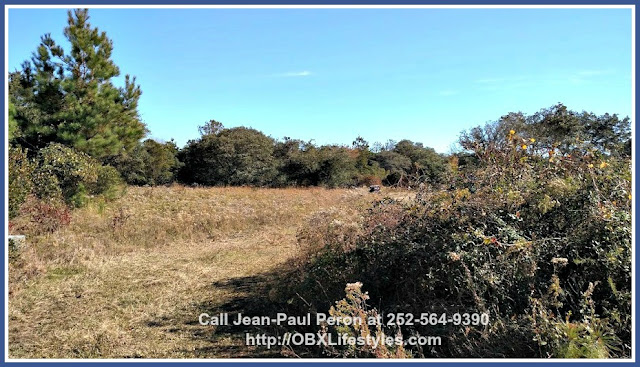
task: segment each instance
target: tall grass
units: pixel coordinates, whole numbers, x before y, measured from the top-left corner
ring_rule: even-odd
[[[9,355],[16,358],[112,358],[135,357],[160,358],[249,356],[258,353],[244,345],[243,336],[219,334],[209,328],[194,324],[199,314],[211,307],[220,307],[244,295],[244,290],[215,285],[233,283],[238,279],[252,279],[273,269],[298,253],[296,234],[301,224],[315,211],[354,211],[372,198],[365,190],[342,190],[312,189],[194,188],[175,185],[170,187],[129,187],[123,197],[114,201],[104,201],[96,197],[85,207],[71,211],[69,223],[62,223],[53,230],[43,230],[30,211],[25,211],[11,222],[13,229],[27,235],[27,247],[14,257],[9,265]],[[260,285],[251,280],[242,280],[250,290]]]

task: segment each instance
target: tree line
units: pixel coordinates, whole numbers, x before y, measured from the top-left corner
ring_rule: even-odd
[[[166,185],[174,182],[207,186],[244,185],[267,187],[310,186],[342,187],[377,184],[408,186],[420,184],[447,184],[453,158],[459,165],[472,164],[478,153],[485,151],[510,129],[537,138],[536,148],[568,155],[578,140],[589,140],[593,146],[610,154],[630,154],[630,120],[607,114],[601,116],[570,111],[562,103],[527,117],[522,112],[505,115],[490,128],[477,128],[462,134],[460,152],[446,156],[418,142],[407,140],[370,144],[359,136],[350,145],[323,145],[288,137],[275,139],[249,127],[226,128],[219,121],[211,120],[199,128],[200,137],[179,148],[174,141],[162,142],[144,138],[148,131],[139,114],[138,102],[142,92],[134,77],[126,74],[123,87],[114,86],[113,80],[121,71],[111,58],[113,43],[106,34],[90,24],[88,9],[69,11],[64,34],[71,47],[67,53],[48,33],[41,37],[40,43],[30,58],[8,76],[9,92],[10,190],[13,210],[31,193],[39,197],[59,197],[77,206],[83,204],[90,195],[114,194],[114,188],[123,183],[134,185]]]
[[[389,142],[374,153],[365,140],[359,137],[350,145],[318,145],[287,137],[278,141],[259,131],[245,127],[226,128],[214,119],[200,127],[200,137],[179,148],[173,141],[161,142],[145,138],[148,131],[139,114],[138,102],[142,92],[134,77],[126,74],[123,88],[115,86],[113,79],[122,73],[112,59],[113,43],[106,34],[90,24],[88,9],[69,11],[64,34],[71,47],[67,52],[48,34],[44,34],[30,59],[8,75],[9,93],[9,135],[12,172],[11,179],[16,185],[20,181],[20,191],[29,192],[29,186],[41,191],[38,195],[42,197],[58,193],[68,202],[82,203],[84,195],[101,194],[100,190],[117,184],[119,180],[132,185],[163,185],[175,182],[203,185],[249,185],[274,187],[322,185],[332,187],[377,183],[397,184],[409,181],[409,177],[425,175],[434,180],[446,160],[432,149],[410,141]],[[37,179],[29,185],[26,174]]]

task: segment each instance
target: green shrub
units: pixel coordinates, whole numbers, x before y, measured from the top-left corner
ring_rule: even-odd
[[[123,182],[118,171],[110,166],[102,166],[96,161],[87,155],[76,151],[69,147],[58,144],[51,144],[45,148],[40,150],[33,159],[29,159],[24,149],[12,147],[9,154],[9,187],[10,191],[9,200],[9,212],[12,219],[21,213],[21,207],[28,195],[34,194],[37,199],[42,200],[43,204],[62,201],[73,207],[82,207],[86,205],[92,195],[100,195],[109,200],[113,200],[120,195]]]
[[[26,150],[19,147],[10,147],[8,156],[9,166],[9,196],[8,200],[9,210],[9,217],[12,218],[18,215],[20,207],[25,200],[27,196],[33,189],[32,177],[35,169],[33,162],[28,159]]]
[[[84,184],[79,183],[75,189],[73,195],[66,201],[73,207],[78,208],[85,207],[88,203],[90,198],[87,190]]]
[[[291,312],[322,312],[343,296],[344,284],[362,281],[372,303],[385,312],[427,313],[490,313],[491,325],[463,327],[454,325],[404,326],[401,334],[440,335],[444,341],[442,347],[430,349],[410,348],[413,354],[437,357],[629,357],[631,341],[631,179],[628,159],[602,155],[585,148],[574,149],[572,155],[551,155],[537,150],[534,137],[524,140],[515,132],[507,132],[503,143],[489,147],[479,144],[474,165],[452,170],[448,189],[427,189],[419,191],[414,199],[401,201],[384,199],[372,206],[356,228],[313,231],[305,228],[300,238],[304,256],[284,276],[280,285]],[[542,328],[540,319],[546,320],[550,326]]]
[[[350,152],[347,148],[336,146],[323,146],[318,150],[319,162],[317,174],[318,178],[318,184],[332,188],[356,185],[358,173],[356,166],[356,161],[351,157]]]
[[[619,337],[613,332],[614,328],[610,324],[608,319],[602,318],[596,313],[595,304],[592,296],[599,283],[590,283],[587,289],[582,296],[582,306],[579,316],[572,318],[571,311],[563,319],[545,305],[545,300],[532,299],[532,305],[531,318],[535,335],[534,340],[538,342],[540,350],[550,357],[563,358],[610,358],[621,352]],[[556,298],[562,291],[556,276],[552,286],[553,291],[548,293],[547,297]]]
[[[121,188],[123,184],[123,180],[117,169],[108,165],[98,167],[97,181],[89,186],[89,192],[94,195],[102,195],[108,200],[113,200],[120,196],[122,191]]]
[[[71,148],[57,143],[53,143],[40,150],[38,154],[38,166],[34,178],[34,183],[37,195],[41,198],[45,198],[59,195],[55,187],[59,187],[59,192],[66,202],[76,205],[81,205],[86,202],[86,186],[97,183],[100,164],[87,155],[79,152]]]
[[[182,181],[189,184],[194,183],[214,186],[219,185],[241,185],[264,186],[271,185],[278,174],[276,161],[273,156],[274,144],[273,139],[254,129],[243,127],[237,127],[228,129],[223,129],[210,134],[203,135],[200,139],[189,141],[186,147],[182,150],[179,159],[185,164],[180,173]]]
[[[182,163],[177,159],[178,149],[173,141],[162,143],[157,142],[151,139],[147,139],[139,144],[129,151],[113,157],[107,161],[108,165],[115,167],[122,177],[128,184],[135,185],[164,185],[172,183],[175,179],[176,174],[182,166]]]

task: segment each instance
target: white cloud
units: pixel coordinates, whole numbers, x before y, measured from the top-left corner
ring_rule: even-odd
[[[290,72],[275,74],[272,76],[277,77],[301,77],[310,76],[312,73],[309,71],[300,71],[298,72]]]

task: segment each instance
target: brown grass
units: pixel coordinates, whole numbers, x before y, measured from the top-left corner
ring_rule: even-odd
[[[168,358],[270,356],[271,354],[244,346],[243,333],[219,332],[211,327],[199,326],[197,316],[210,309],[221,309],[253,287],[259,287],[259,275],[274,269],[297,253],[296,232],[317,211],[339,211],[346,216],[353,215],[379,195],[368,194],[365,190],[217,188],[173,187],[142,188],[130,187],[124,197],[109,204],[95,199],[88,207],[74,211],[70,225],[51,234],[28,236],[29,247],[10,262],[9,331],[9,357],[14,358]]]

